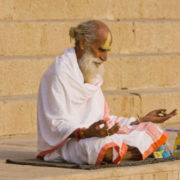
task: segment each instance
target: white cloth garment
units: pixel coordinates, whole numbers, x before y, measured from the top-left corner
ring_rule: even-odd
[[[124,156],[127,150],[127,145],[136,146],[142,154],[144,159],[165,142],[167,138],[167,134],[153,124],[151,123],[141,123],[140,125],[132,126],[128,125],[136,119],[134,118],[127,118],[112,116],[109,115],[108,111],[108,107],[106,103],[101,89],[102,79],[98,76],[93,84],[84,83],[83,76],[79,68],[74,48],[72,48],[65,51],[62,56],[57,57],[55,61],[47,70],[42,77],[39,89],[38,100],[38,153],[37,157],[40,157],[47,161],[64,161],[81,164],[87,163],[90,164],[100,164],[103,158],[107,148],[113,147],[113,163],[119,163]],[[97,137],[82,139],[78,142],[73,138],[69,140],[68,136],[78,128],[87,128],[92,124],[102,119],[105,119],[110,127],[117,121],[121,127],[117,134],[103,138],[97,138]]]

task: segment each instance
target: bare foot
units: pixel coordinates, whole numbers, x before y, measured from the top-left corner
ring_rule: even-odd
[[[142,160],[142,156],[138,149],[136,147],[128,146],[128,150],[124,158],[124,160]]]

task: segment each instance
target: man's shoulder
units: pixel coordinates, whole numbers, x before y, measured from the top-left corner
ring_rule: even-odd
[[[57,65],[65,63],[68,63],[68,59],[70,61],[72,59],[76,58],[75,52],[74,48],[69,48],[64,51],[63,52],[61,55],[57,56],[56,55],[55,62]]]
[[[75,53],[74,48],[68,48],[70,49],[66,49],[61,55],[57,56],[56,56],[55,60],[48,68],[45,72],[44,74],[45,76],[48,75],[52,74],[55,75],[59,75],[63,72],[67,70],[66,69],[70,66],[71,66],[71,61],[73,61],[72,59],[76,58],[74,56],[76,55],[74,55]]]

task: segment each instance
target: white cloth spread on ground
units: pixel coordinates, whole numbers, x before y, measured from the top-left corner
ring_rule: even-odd
[[[84,83],[83,76],[79,68],[74,48],[72,48],[65,51],[62,56],[57,57],[55,62],[50,66],[43,76],[40,84],[38,98],[38,153],[37,157],[42,157],[47,161],[64,161],[72,163],[85,164],[83,163],[94,164],[100,164],[102,161],[105,153],[108,148],[113,147],[113,163],[118,164],[124,156],[127,150],[127,144],[138,148],[144,159],[164,143],[167,138],[167,134],[153,124],[151,123],[142,123],[138,125],[130,126],[131,122],[135,121],[134,117],[129,118],[110,116],[108,111],[108,107],[106,103],[101,89],[102,79],[98,77],[94,83],[95,84],[90,84]],[[78,128],[87,128],[92,124],[102,119],[107,121],[109,127],[112,127],[117,121],[120,125],[120,129],[117,134],[103,138],[96,137],[83,139],[77,141],[73,138],[68,138],[70,134]]]

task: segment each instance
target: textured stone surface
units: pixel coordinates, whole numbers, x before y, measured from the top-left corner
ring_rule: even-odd
[[[141,166],[112,168],[108,168],[93,170],[69,169],[62,168],[46,167],[33,166],[21,165],[5,164],[5,159],[10,158],[24,159],[25,158],[34,158],[36,154],[36,144],[37,142],[36,137],[22,136],[17,137],[5,138],[0,138],[0,175],[1,175],[0,179],[5,180],[10,180],[12,179],[17,180],[24,179],[22,180],[31,179],[51,180],[77,180],[81,179],[86,180],[100,180],[104,179],[109,180],[156,180],[154,179],[163,180],[179,180],[180,165],[180,161],[167,162],[163,163],[145,165]]]
[[[61,53],[66,47],[70,46],[70,39],[68,35],[68,31],[71,24],[72,23],[17,23],[0,23],[0,41],[2,42],[0,46],[0,56],[15,56],[24,55],[24,56],[28,55],[32,56],[37,55],[53,55]]]
[[[168,172],[168,180],[180,179],[180,172],[176,171],[172,172]]]
[[[70,22],[62,22],[40,23],[35,23],[0,23],[0,42],[1,40],[0,49],[0,56],[15,56],[54,55],[61,53],[65,49],[73,45],[73,43],[70,44],[70,39],[68,33],[69,27],[78,23]],[[135,53],[168,53],[179,52],[180,44],[180,38],[179,34],[180,28],[180,22],[166,22],[147,22],[108,22],[107,24],[112,31],[114,38],[112,48],[112,53],[132,54]]]
[[[154,180],[163,180],[167,179],[167,173],[163,172],[165,173],[161,172],[163,173],[156,173],[154,176]]]
[[[179,22],[175,22],[171,21],[173,22],[130,22],[122,23],[124,22],[114,23],[108,23],[108,24],[112,31],[114,38],[112,46],[112,52],[117,53],[129,54],[140,53],[166,53],[179,52],[180,42],[180,38],[179,34],[180,28],[180,24]]]
[[[180,92],[178,88],[177,91],[171,90],[168,92],[163,92],[163,89],[162,92],[159,92],[159,90],[156,92],[144,93],[140,93],[141,99],[141,110],[142,115],[144,115],[150,111],[154,109],[164,108],[167,109],[168,112],[172,111],[174,109],[179,109],[180,105]],[[165,124],[174,123],[180,123],[180,118],[179,113],[178,115],[169,120],[165,122]]]
[[[25,0],[27,1],[19,0],[0,0],[0,19],[7,20],[54,20],[85,19],[108,19],[112,20],[121,19],[175,19],[180,18],[180,9],[178,0],[168,1],[170,0],[145,0],[147,1],[139,0],[94,0],[80,0],[76,1],[72,0],[47,0],[45,1],[41,0],[35,1],[37,0]],[[101,7],[101,10],[98,8]]]
[[[40,80],[43,73],[55,58],[53,57],[51,58],[39,58],[41,59],[35,58],[20,59],[12,60],[6,60],[0,61],[0,67],[1,71],[0,80],[0,94],[1,96],[5,96],[22,95],[37,94]]]
[[[163,87],[180,87],[180,73],[179,69],[180,63],[180,56],[154,56],[120,57],[116,57],[110,56],[108,61],[105,64],[105,68],[104,83],[102,87],[104,91],[105,90],[137,89],[143,89]],[[23,59],[9,59],[0,61],[0,67],[1,71],[0,80],[0,96],[24,95],[33,94],[37,94],[40,79],[43,73],[55,59],[54,55],[53,57],[49,57],[35,58],[28,57]]]
[[[36,102],[31,100],[25,99],[19,100],[13,99],[11,100],[1,100],[0,103],[0,118],[1,122],[0,131],[0,136],[5,135],[27,134],[31,134],[36,132]]]
[[[110,92],[106,93],[105,91],[105,97],[110,109],[110,113],[114,115],[128,117],[133,116],[137,116],[138,113],[139,115],[141,110],[140,107],[141,103],[139,97],[128,93],[123,93],[115,92],[117,93]]]
[[[144,174],[142,179],[145,180],[154,180],[154,175],[152,174]],[[132,180],[133,180],[133,179],[132,178]]]
[[[179,87],[180,85],[180,73],[179,69],[180,65],[180,56],[132,56],[128,57],[110,57],[106,64],[105,65],[105,80],[103,85],[103,89],[107,90],[126,89],[145,89],[149,88],[170,87]]]

